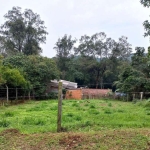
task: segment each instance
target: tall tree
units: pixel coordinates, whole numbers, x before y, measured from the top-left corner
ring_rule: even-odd
[[[145,65],[145,61],[144,60],[146,59],[143,59],[147,57],[146,56],[144,52],[145,52],[145,48],[143,47],[136,47],[135,50],[136,51],[132,57],[132,63],[131,64],[133,67],[142,71]]]
[[[97,33],[91,36],[91,37],[86,35],[82,36],[81,37],[79,41],[80,43],[78,47],[78,48],[75,49],[76,54],[78,54],[86,56],[90,56],[90,57],[102,59],[103,55],[105,49],[104,42],[106,38],[106,34],[103,32],[99,32],[101,33]]]
[[[46,39],[46,35],[47,33],[45,29],[47,28],[44,25],[44,21],[41,20],[39,15],[33,12],[32,10],[28,9],[27,9],[23,12],[22,12],[20,7],[13,7],[11,11],[10,9],[7,14],[3,15],[6,20],[6,22],[2,25],[0,27],[0,44],[2,48],[3,46],[3,53],[7,54],[11,54],[22,53],[28,55],[36,54],[40,54],[42,51],[41,47],[40,46],[41,43],[45,43]]]
[[[67,71],[69,70],[68,66],[69,68],[70,60],[71,60],[73,55],[71,54],[73,54],[74,44],[76,43],[76,39],[72,39],[72,36],[65,35],[61,38],[59,38],[55,45],[54,50],[55,48],[57,55],[56,53],[57,58],[56,59],[57,64],[61,72],[61,77],[62,79],[66,79]]]
[[[119,42],[114,42],[114,44],[112,50],[112,55],[110,56],[118,58],[122,60],[127,60],[129,57],[132,51],[131,45],[130,42],[129,44],[127,40],[128,38],[124,36],[121,36],[118,41]]]
[[[78,47],[78,48],[75,49],[76,54],[78,54],[85,57],[89,57],[89,58],[94,60],[90,62],[92,64],[86,67],[87,69],[90,66],[90,70],[93,72],[93,76],[92,76],[95,80],[95,84],[97,89],[99,84],[100,82],[100,87],[102,88],[104,87],[103,82],[104,82],[104,78],[107,77],[107,79],[110,75],[112,76],[114,69],[116,65],[115,63],[118,58],[121,60],[126,60],[129,56],[131,52],[131,45],[127,42],[127,38],[123,36],[121,38],[120,37],[118,42],[110,38],[107,38],[105,33],[104,32],[100,32],[90,36],[85,35],[80,38],[80,43]],[[117,77],[112,77],[115,78]]]

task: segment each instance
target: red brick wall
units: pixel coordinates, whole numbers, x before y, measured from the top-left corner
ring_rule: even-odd
[[[82,98],[82,90],[81,89],[77,89],[75,90],[68,90],[66,93],[66,94],[65,98],[68,99],[72,99],[81,100]]]
[[[73,90],[68,90],[65,97],[67,99],[74,99],[78,100],[85,99],[98,99],[104,97],[106,97],[110,91],[109,89],[77,89]]]

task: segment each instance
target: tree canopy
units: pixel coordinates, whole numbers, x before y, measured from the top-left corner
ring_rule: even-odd
[[[33,12],[32,10],[28,9],[26,9],[23,13],[20,7],[13,7],[11,11],[10,9],[7,14],[3,15],[6,20],[6,22],[0,26],[0,46],[1,54],[8,55],[12,55],[18,53],[22,53],[28,55],[36,54],[40,54],[42,51],[41,47],[40,46],[41,43],[45,43],[46,39],[46,33],[47,35],[46,28],[44,25],[44,21],[41,20],[39,15]]]

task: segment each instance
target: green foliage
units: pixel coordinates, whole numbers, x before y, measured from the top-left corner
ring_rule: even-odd
[[[145,105],[143,106],[150,109],[150,101],[146,101]]]
[[[3,79],[7,82],[4,83],[8,85],[9,84],[14,86],[17,87],[17,86],[26,87],[27,82],[26,81],[24,77],[20,72],[19,70],[15,68],[13,69],[12,69],[8,67],[3,66],[1,69],[2,73],[1,71]]]
[[[0,54],[0,85],[2,85],[6,83],[6,81],[3,77],[3,75],[2,72],[3,74],[2,70],[3,66],[2,68],[2,58],[3,58]]]
[[[150,36],[150,23],[147,19],[146,21],[144,21],[143,25],[146,32],[145,31],[144,36]],[[150,0],[140,0],[141,4],[145,7],[148,7],[149,9],[150,5]]]
[[[20,55],[20,54],[18,55],[4,59],[3,64],[6,66],[10,65],[17,69],[12,69],[14,70],[18,69],[23,72],[24,76],[26,80],[29,84],[28,85],[28,89],[35,93],[35,97],[39,97],[38,98],[43,95],[44,95],[47,85],[50,81],[50,80],[59,78],[59,72],[54,61],[52,59],[45,57],[33,55],[34,56],[30,56]]]
[[[2,46],[2,52],[0,52],[4,55],[13,55],[18,53],[22,53],[27,55],[38,54],[42,52],[42,50],[40,46],[41,43],[45,43],[46,37],[47,31],[46,33],[46,28],[44,25],[44,21],[41,20],[39,15],[33,12],[32,10],[28,9],[27,9],[23,12],[22,12],[20,7],[13,7],[11,11],[10,9],[6,15],[4,16],[6,20],[4,24],[2,26],[1,24],[0,35],[0,43]]]
[[[47,94],[46,97],[48,99],[54,99],[52,100],[57,99],[58,99],[58,93],[54,92],[51,92]]]
[[[56,59],[57,65],[60,70],[61,74],[61,78],[63,79],[67,79],[68,78],[70,80],[68,76],[69,75],[68,72],[71,68],[72,70],[72,65],[69,65],[73,63],[72,62],[71,60],[73,59],[72,55],[72,51],[74,47],[74,45],[76,42],[76,40],[74,39],[72,39],[71,35],[69,36],[65,35],[61,38],[59,38],[55,45],[54,50],[55,48],[57,55],[56,53],[57,58]]]
[[[150,89],[150,76],[149,71],[150,73],[149,60],[149,54],[147,55],[143,52],[146,50],[142,47],[137,47],[136,49],[136,53],[132,56],[131,62],[131,66],[130,64],[122,65],[120,68],[119,80],[115,82],[116,87],[121,91],[126,93],[131,92],[143,92],[147,91],[147,93]]]

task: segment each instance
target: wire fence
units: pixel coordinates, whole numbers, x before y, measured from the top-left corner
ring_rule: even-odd
[[[117,92],[115,93],[114,94],[114,98],[117,99],[121,99],[127,101],[141,100],[145,99],[149,99],[150,97],[150,92],[136,92],[122,93]]]
[[[50,95],[47,94],[49,93],[43,92],[43,94],[37,95],[34,91],[38,88],[33,89],[30,92],[25,90],[26,89],[18,88],[8,88],[0,87],[0,103],[2,103],[2,104],[9,101],[10,102],[15,102],[29,100],[33,100],[37,99],[41,100],[42,99],[50,99]],[[106,93],[99,92],[95,93],[90,93],[86,92],[88,93],[82,93],[82,99],[98,99],[105,98],[116,99],[120,99],[126,101],[138,100],[149,99],[150,97],[150,92],[136,92],[124,93],[114,92],[110,92],[106,94]],[[57,99],[57,93],[56,91],[54,95],[51,94],[52,98],[53,99]],[[88,89],[90,90],[89,87]]]

